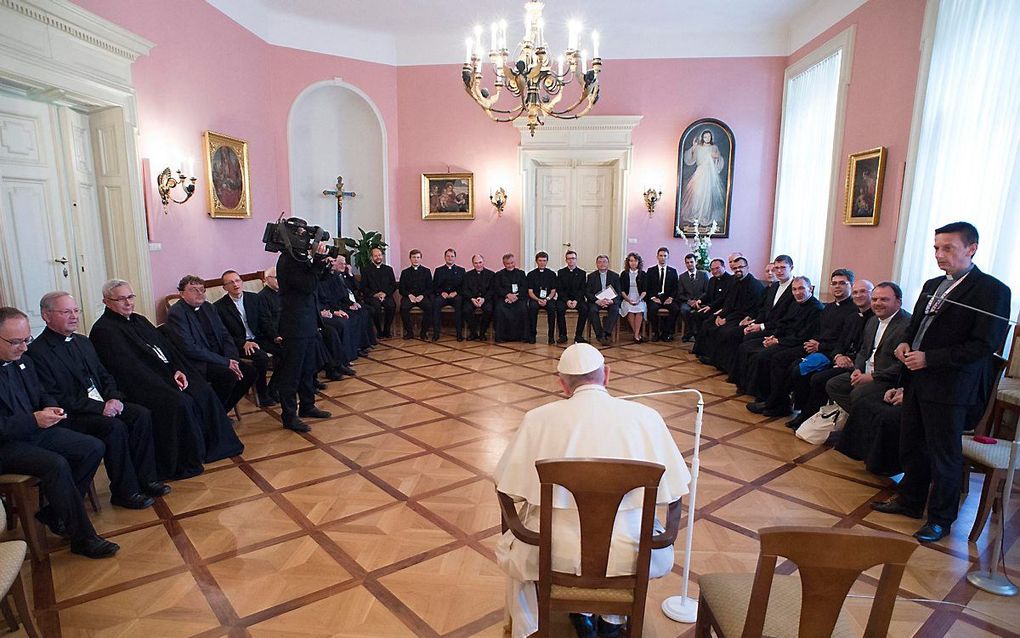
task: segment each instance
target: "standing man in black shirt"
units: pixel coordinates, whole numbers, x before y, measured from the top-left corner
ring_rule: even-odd
[[[487,331],[492,317],[493,309],[492,291],[494,272],[484,267],[484,256],[477,254],[472,256],[472,270],[465,273],[462,287],[463,307],[462,311],[469,330],[468,340],[488,340]],[[480,310],[480,314],[475,313]]]
[[[394,297],[397,287],[394,271],[389,265],[383,263],[384,254],[381,248],[372,248],[371,253],[372,263],[361,271],[362,279],[361,285],[365,298],[365,303],[371,312],[377,335],[382,338],[392,338],[391,330],[396,308]]]
[[[432,320],[433,328],[432,341],[438,341],[440,334],[442,308],[448,305],[453,307],[457,341],[463,341],[463,326],[461,290],[465,273],[464,268],[455,264],[456,252],[453,248],[448,248],[444,254],[445,265],[436,268],[433,277],[433,315]]]
[[[527,274],[528,290],[529,326],[528,343],[536,343],[538,315],[543,309],[547,316],[547,329],[548,343],[553,344],[555,340],[557,297],[557,276],[555,272],[547,268],[548,254],[541,250],[536,256],[536,268]]]
[[[429,321],[432,316],[432,276],[428,268],[422,265],[422,251],[413,248],[409,253],[411,266],[402,270],[399,282],[399,291],[401,295],[400,311],[403,325],[403,339],[413,339],[413,334],[410,309],[414,307],[420,308],[423,313],[419,338],[426,341]]]
[[[577,252],[570,250],[565,253],[566,266],[557,272],[557,309],[558,343],[566,343],[566,309],[576,310],[578,316],[574,339],[575,343],[587,343],[583,335],[588,311],[588,305],[585,300],[585,289],[586,275],[585,271],[577,267]]]

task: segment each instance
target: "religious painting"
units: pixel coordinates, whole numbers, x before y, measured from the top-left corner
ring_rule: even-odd
[[[731,129],[722,121],[711,118],[704,118],[691,123],[683,132],[678,147],[678,169],[674,231],[674,237],[694,234],[697,229],[703,235],[726,238],[729,234],[732,193],[734,148],[735,144]]]
[[[251,218],[251,208],[250,183],[247,146],[246,141],[209,131],[203,134],[209,197],[210,216],[230,218]]]
[[[473,173],[435,173],[422,175],[421,187],[422,191],[422,218],[426,220],[469,220],[474,218]]]
[[[849,155],[847,174],[844,225],[855,225],[878,226],[879,217],[886,164],[887,149],[882,147]]]

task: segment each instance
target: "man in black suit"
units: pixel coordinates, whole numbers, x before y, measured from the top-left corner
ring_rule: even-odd
[[[48,503],[36,516],[56,534],[69,537],[71,552],[91,558],[103,558],[111,556],[119,550],[119,546],[98,536],[86,513],[82,496],[87,489],[103,456],[104,446],[98,439],[69,429],[55,426],[68,417],[54,399],[46,394],[36,377],[33,362],[23,356],[32,340],[28,317],[18,309],[3,306],[0,310],[0,466],[3,472],[26,474],[39,478],[41,493]]]
[[[466,321],[469,332],[468,340],[480,340],[484,341],[488,339],[487,332],[493,313],[492,289],[494,272],[484,267],[484,256],[477,254],[472,256],[472,269],[464,274],[462,288],[462,314]]]
[[[541,251],[536,254],[536,268],[529,272],[527,276],[528,289],[529,329],[528,343],[535,343],[537,335],[537,326],[539,313],[544,311],[547,317],[547,330],[548,344],[553,344],[555,340],[557,297],[557,274],[546,267],[548,262],[548,253]]]
[[[227,294],[213,304],[242,358],[251,362],[255,369],[254,383],[260,407],[270,407],[277,404],[275,388],[271,382],[267,384],[266,378],[269,366],[270,356],[278,358],[283,350],[280,346],[260,333],[261,299],[258,294],[244,290],[242,278],[237,271],[229,270],[222,274],[223,288]]]
[[[228,414],[254,383],[257,371],[252,364],[242,360],[234,342],[212,304],[207,301],[204,280],[194,275],[185,275],[177,285],[181,300],[170,308],[167,317],[167,323],[171,328],[184,355],[212,386]]]
[[[692,252],[685,256],[686,271],[678,275],[678,284],[679,290],[675,302],[678,306],[680,316],[683,321],[683,332],[682,341],[687,342],[693,338],[692,323],[689,318],[693,310],[692,302],[699,299],[708,290],[709,282],[709,273],[697,269],[697,258]]]
[[[622,300],[620,275],[609,269],[609,259],[607,255],[599,255],[596,260],[596,270],[589,274],[586,281],[586,300],[588,304],[588,320],[594,330],[599,343],[604,346],[611,345],[613,331],[620,316],[619,312]],[[598,297],[610,287],[616,296],[603,295],[603,299]],[[600,311],[606,311],[605,321],[600,315]]]
[[[565,254],[566,266],[557,272],[557,310],[558,343],[567,343],[566,310],[571,309],[577,311],[577,320],[574,339],[574,343],[586,343],[583,333],[587,317],[588,305],[585,299],[586,274],[584,270],[577,267],[577,253],[569,249]]]
[[[646,297],[648,316],[651,333],[651,341],[672,341],[678,312],[680,307],[676,302],[679,290],[677,270],[668,265],[669,253],[668,247],[660,247],[657,252],[657,265],[646,270],[648,293]],[[668,312],[668,316],[663,320],[657,312],[664,307]]]
[[[902,342],[903,334],[910,323],[911,315],[902,309],[902,292],[899,286],[892,282],[881,282],[873,289],[871,307],[874,314],[865,325],[861,349],[857,354],[853,369],[830,379],[825,386],[829,397],[848,413],[862,398],[873,394],[884,395],[885,391],[899,385],[902,367],[893,350]]]
[[[735,331],[737,335],[741,335],[744,329],[738,324],[749,316],[757,313],[765,292],[763,285],[749,271],[749,266],[745,257],[733,255],[729,262],[734,278],[722,302],[701,325],[692,352],[698,356],[700,363],[713,364],[721,342],[720,336],[724,329]]]
[[[503,269],[495,273],[493,278],[494,324],[496,342],[524,341],[528,338],[529,330],[526,296],[527,281],[526,274],[521,270],[516,268],[516,258],[512,253],[507,253],[502,256]]]
[[[463,341],[463,323],[461,290],[465,273],[464,268],[456,264],[456,251],[452,248],[448,248],[444,253],[444,265],[436,268],[432,278],[433,282],[433,315],[432,320],[433,328],[432,341],[438,341],[441,327],[441,312],[443,307],[448,305],[453,307],[456,336],[457,341]]]
[[[382,338],[392,338],[391,330],[396,308],[394,297],[397,287],[394,271],[389,265],[383,263],[384,254],[381,248],[372,248],[371,253],[372,263],[362,270],[362,291],[365,296],[365,302],[372,314],[377,335]]]
[[[104,459],[110,483],[112,504],[130,509],[143,509],[153,504],[153,496],[162,496],[170,492],[170,488],[158,480],[154,454],[151,413],[143,406],[124,402],[125,396],[118,388],[114,379],[101,363],[95,350],[88,338],[75,332],[79,326],[80,309],[72,296],[64,290],[45,294],[40,301],[41,315],[47,326],[29,348],[28,355],[37,366],[37,374],[47,395],[55,399],[69,417],[59,425],[102,440],[105,447]]]
[[[398,288],[401,295],[400,311],[403,325],[403,339],[413,339],[413,334],[410,310],[414,307],[419,307],[423,312],[420,330],[420,339],[426,341],[429,321],[432,316],[432,278],[430,270],[421,264],[422,258],[422,251],[413,248],[409,253],[410,266],[402,270]]]
[[[978,231],[968,222],[955,222],[936,229],[934,243],[936,262],[946,275],[928,280],[924,285],[903,340],[896,348],[895,355],[906,367],[900,446],[904,476],[893,499],[871,505],[878,511],[921,518],[927,501],[927,522],[913,535],[922,542],[934,542],[948,535],[958,512],[962,481],[962,433],[982,409],[990,387],[989,358],[1002,347],[1007,332],[1011,298],[1010,289],[998,280],[977,268],[971,261],[978,248]],[[965,304],[996,316],[992,316],[956,304]]]
[[[689,300],[688,303],[692,311],[684,317],[686,334],[686,323],[691,325],[688,336],[683,337],[685,341],[691,341],[698,333],[704,320],[710,316],[714,318],[713,313],[719,309],[734,278],[726,269],[726,262],[722,259],[713,259],[709,266],[710,276],[706,289],[699,298]]]

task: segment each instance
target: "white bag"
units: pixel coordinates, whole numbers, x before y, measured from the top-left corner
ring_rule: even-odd
[[[838,406],[833,404],[829,404],[824,406],[817,412],[806,420],[795,432],[796,436],[807,442],[818,445],[824,443],[832,432],[842,431],[848,418],[848,414]]]

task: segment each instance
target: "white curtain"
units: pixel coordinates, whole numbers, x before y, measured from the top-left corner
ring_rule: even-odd
[[[817,285],[821,276],[833,165],[833,154],[840,75],[843,50],[839,50],[786,81],[782,127],[781,152],[778,165],[777,192],[771,255],[786,254],[793,258],[796,273],[806,275]]]
[[[1016,317],[1020,304],[1020,95],[1020,3],[1015,0],[941,0],[925,96],[899,272],[906,307],[913,307],[924,281],[939,274],[931,247],[935,228],[952,221],[968,221],[976,226],[980,234],[980,246],[974,262],[1010,286],[1013,291],[1011,316]]]

